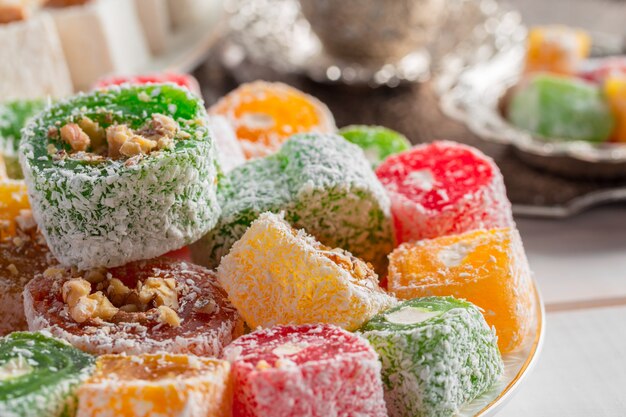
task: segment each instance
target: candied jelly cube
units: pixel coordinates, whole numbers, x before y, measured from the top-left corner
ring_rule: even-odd
[[[232,123],[246,155],[248,158],[265,156],[275,152],[285,140],[294,134],[308,132],[331,133],[336,129],[333,117],[326,105],[313,97],[285,84],[257,81],[252,83],[244,84],[224,97],[209,109],[210,113],[224,116]]]
[[[577,78],[545,74],[538,74],[521,83],[513,93],[507,109],[507,117],[511,123],[520,128],[543,137],[565,140],[580,140],[594,142],[602,142],[608,140],[614,128],[614,117],[608,104],[602,95],[601,90],[598,86]]]
[[[548,72],[564,74],[574,74],[583,59],[587,58],[590,52],[591,46],[591,37],[584,31],[556,25],[556,26],[533,27],[529,32],[527,41],[526,72]]]
[[[607,78],[604,84],[604,88],[605,96],[612,110],[616,120],[616,126],[613,132],[611,139],[618,142],[626,142],[626,72],[624,75],[616,76],[611,76]]]
[[[510,204],[507,199],[502,177],[498,168],[492,160],[474,148],[449,141],[440,141],[417,146],[410,150],[390,157],[377,168],[376,173],[391,199],[396,238],[399,243],[457,233],[482,228],[505,227],[513,224]]]
[[[458,235],[446,236],[402,245],[391,254],[388,281],[389,290],[401,299],[409,299],[426,296],[451,296],[468,300],[483,309],[486,322],[495,327],[501,353],[513,352],[523,341],[530,327],[533,314],[533,285],[529,266],[524,251],[521,239],[517,230],[509,228],[478,230]]]
[[[406,301],[376,316],[363,326],[359,331],[372,345],[379,355],[382,363],[382,373],[385,390],[385,398],[390,417],[421,417],[452,416],[465,403],[471,401],[489,388],[503,372],[503,364],[494,333],[476,307],[470,303],[450,297],[428,297]]]
[[[232,248],[229,254],[224,257],[217,271],[218,278],[233,303],[250,327],[269,327],[280,324],[330,323],[351,330],[358,328],[361,324],[380,311],[389,307],[395,303],[395,299],[378,286],[378,276],[369,265],[345,251],[325,247],[303,231],[296,231],[278,215],[265,212],[250,226],[243,236]]]
[[[232,362],[235,386],[233,408],[233,417],[298,417],[302,416],[317,417],[359,416],[366,417],[383,417],[387,415],[380,376],[381,366],[373,349],[364,339],[331,325],[306,325],[302,326],[279,326],[254,332],[236,340],[225,349],[224,357]]]
[[[76,417],[94,417],[109,415],[121,417],[150,416],[182,416],[227,417],[231,416],[232,388],[231,367],[229,362],[220,360],[189,355],[162,354],[145,354],[136,356],[116,355],[103,355],[96,360],[96,371],[78,390],[79,403]]]

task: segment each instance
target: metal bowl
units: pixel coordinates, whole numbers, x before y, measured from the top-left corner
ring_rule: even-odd
[[[626,145],[613,143],[594,144],[589,142],[564,140],[538,137],[511,124],[503,117],[502,102],[508,90],[518,82],[521,77],[525,52],[524,38],[525,28],[520,24],[514,38],[503,47],[492,45],[494,53],[485,59],[471,62],[462,59],[464,51],[455,52],[461,62],[443,69],[437,85],[442,110],[447,115],[466,124],[471,131],[485,140],[513,146],[521,160],[533,166],[559,175],[578,178],[613,179],[626,177]],[[623,54],[624,46],[621,38],[604,34],[593,34],[594,49],[592,53],[596,56]]]
[[[238,80],[246,81],[255,76],[267,76],[273,72],[284,76],[295,75],[305,75],[317,82],[343,85],[377,87],[382,86],[393,87],[409,83],[421,83],[430,78],[430,72],[437,72],[442,62],[451,62],[448,58],[451,51],[456,51],[454,59],[479,58],[491,52],[491,44],[501,47],[510,41],[510,30],[516,30],[521,19],[516,11],[502,10],[494,0],[446,0],[444,16],[433,40],[426,45],[418,43],[416,47],[384,62],[355,60],[347,56],[340,58],[328,52],[303,14],[298,0],[229,0],[224,3],[229,14],[228,31],[221,53],[222,61]],[[251,63],[260,71],[249,75],[242,70],[244,63]],[[382,7],[380,2],[370,1],[370,7]],[[320,25],[318,20],[317,30],[321,32]]]

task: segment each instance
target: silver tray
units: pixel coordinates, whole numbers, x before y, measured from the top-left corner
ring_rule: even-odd
[[[494,0],[448,0],[445,18],[438,36],[427,47],[418,49],[395,61],[369,66],[335,58],[325,52],[319,40],[302,14],[297,0],[227,0],[226,8],[230,15],[228,33],[222,52],[222,62],[237,76],[243,61],[254,63],[256,67],[266,66],[272,73],[306,75],[314,81],[333,84],[395,87],[401,84],[425,82],[453,50],[467,52],[467,57],[480,55],[487,52],[484,47],[477,53],[473,49],[476,45],[492,43],[501,46],[509,41],[509,28],[515,29],[521,19],[516,11],[502,11]],[[251,76],[244,73],[241,82],[264,73],[258,72]]]
[[[554,138],[539,138],[510,124],[503,116],[501,110],[501,101],[510,87],[514,86],[520,78],[525,51],[524,39],[526,30],[522,24],[518,22],[518,28],[507,28],[511,35],[508,42],[503,42],[501,46],[495,44],[491,45],[492,54],[479,60],[468,61],[466,51],[461,50],[452,54],[451,58],[453,65],[443,65],[437,86],[442,111],[448,116],[462,122],[475,134],[484,140],[513,146],[521,159],[530,165],[564,176],[580,178],[611,179],[626,177],[626,145],[613,143],[597,144],[581,141],[567,141]],[[622,38],[605,34],[592,34],[594,46],[593,54],[597,56],[623,54],[625,49]],[[506,36],[503,32],[500,37]]]

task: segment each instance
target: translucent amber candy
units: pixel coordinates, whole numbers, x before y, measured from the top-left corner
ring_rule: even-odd
[[[232,387],[229,362],[215,359],[184,355],[158,354],[145,354],[140,356],[108,355],[100,356],[96,363],[96,371],[88,381],[79,388],[77,417],[101,417],[170,416],[225,417],[231,415]]]
[[[451,296],[468,300],[481,308],[488,324],[495,327],[498,338],[498,345],[502,353],[511,352],[518,348],[528,332],[533,315],[533,290],[530,270],[519,234],[514,228],[497,229],[472,231],[467,233],[403,244],[390,255],[389,282],[389,290],[402,299],[409,299],[426,296]]]
[[[611,137],[613,141],[622,142],[626,142],[626,75],[621,75],[609,76],[604,83],[604,93],[614,115],[616,122],[616,126]]]
[[[242,142],[244,152],[248,158],[265,156],[276,151],[285,140],[293,134],[313,131],[323,133],[329,133],[335,130],[334,120],[327,106],[313,97],[282,83],[270,83],[258,81],[248,84],[244,84],[224,97],[209,109],[210,113],[225,116],[235,128],[238,139]]]
[[[26,187],[23,181],[4,179],[0,178],[0,240],[4,240],[8,238],[16,236],[17,226],[17,219],[21,219],[20,214],[23,210],[29,210],[30,208]]]
[[[526,72],[535,72],[542,71],[563,74],[574,74],[577,70],[580,63],[583,59],[587,58],[590,52],[591,44],[591,37],[584,31],[557,25],[555,26],[533,27],[529,32],[527,41]]]

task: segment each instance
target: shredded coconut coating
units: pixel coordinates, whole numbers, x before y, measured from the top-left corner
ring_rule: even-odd
[[[0,378],[0,417],[55,417],[73,415],[76,403],[75,393],[77,388],[92,372],[95,359],[63,342],[41,333],[29,333],[17,332],[0,339],[0,372],[13,374],[14,376],[6,379]]]
[[[391,254],[388,281],[388,290],[403,299],[434,295],[442,296],[449,295],[466,299],[481,308],[489,325],[495,327],[500,350],[504,353],[512,352],[519,347],[528,333],[532,322],[534,307],[531,271],[524,250],[521,238],[517,230],[506,228],[504,229],[480,230],[402,245]]]
[[[198,239],[215,225],[220,212],[216,197],[217,177],[216,150],[202,102],[185,89],[167,84],[159,85],[114,87],[104,90],[78,95],[50,106],[25,128],[20,148],[20,157],[34,214],[52,252],[61,263],[85,269],[118,266],[135,260],[152,258],[184,246]],[[51,154],[48,145],[68,151],[62,141],[50,136],[50,129],[88,117],[105,127],[115,123],[126,124],[135,129],[144,124],[155,112],[172,117],[189,137],[175,140],[172,148],[159,151],[135,160],[108,159],[95,163],[70,157],[59,160],[58,153]]]
[[[397,239],[398,243],[419,240],[484,228],[507,227],[514,225],[510,203],[507,198],[502,175],[493,160],[474,148],[449,141],[440,141],[414,147],[410,150],[390,157],[377,168],[376,174],[389,194]]]
[[[379,355],[382,365],[382,377],[385,388],[385,399],[390,417],[449,417],[455,414],[462,405],[473,400],[492,386],[503,373],[503,362],[497,346],[495,333],[487,324],[478,309],[470,303],[449,297],[431,297],[407,301],[377,316],[361,328],[359,332],[370,342]],[[387,320],[388,315],[408,307],[439,313],[427,320],[412,324],[397,324]]]
[[[248,325],[252,327],[269,327],[280,324],[330,323],[352,331],[374,315],[394,304],[396,300],[378,286],[378,277],[372,270],[362,266],[360,273],[352,269],[353,262],[344,254],[332,251],[322,246],[302,230],[296,231],[278,215],[264,212],[251,226],[223,260],[217,271],[218,279],[228,294],[229,298],[240,312]],[[339,256],[347,261],[347,266],[333,259]]]
[[[209,118],[212,131],[215,138],[220,166],[224,173],[228,173],[238,166],[242,165],[246,160],[242,147],[237,138],[234,130],[225,117],[217,115],[213,115]]]
[[[133,313],[123,316],[113,316],[110,322],[97,318],[90,318],[81,324],[72,319],[68,305],[63,299],[63,284],[73,278],[70,269],[61,269],[58,275],[45,274],[35,277],[26,287],[24,293],[24,307],[30,331],[45,330],[81,349],[96,354],[113,354],[117,353],[134,354],[165,352],[174,353],[189,353],[201,356],[219,356],[225,346],[243,333],[243,324],[238,313],[228,300],[225,292],[219,285],[212,272],[196,265],[161,258],[149,261],[140,261],[106,271],[106,275],[119,279],[130,288],[134,288],[139,280],[143,283],[150,277],[175,280],[178,297],[178,308],[174,309],[181,320],[179,327],[172,327],[152,314],[156,308],[141,314]],[[96,286],[92,284],[92,292]]]
[[[363,339],[334,326],[326,325],[307,325],[303,326],[280,326],[255,332],[238,339],[225,349],[225,357],[232,362],[235,385],[233,417],[290,417],[313,416],[319,417],[360,416],[387,417],[383,395],[383,389],[380,377],[381,366],[372,347]]]
[[[156,354],[146,354],[137,356],[115,355],[105,355],[98,358],[95,373],[78,390],[78,406],[76,417],[134,417],[139,416],[162,417],[231,417],[232,387],[231,365],[228,361],[184,355]]]
[[[247,163],[233,170],[227,177],[219,192],[219,198],[222,214],[218,223],[202,240],[191,246],[194,261],[214,268],[252,222],[262,213],[267,211],[276,212],[284,211],[286,220],[296,227],[304,229],[326,245],[345,249],[374,265],[377,271],[385,271],[386,255],[393,249],[394,245],[389,199],[370,167],[361,149],[336,135],[303,134],[294,136],[286,142],[277,154]]]

